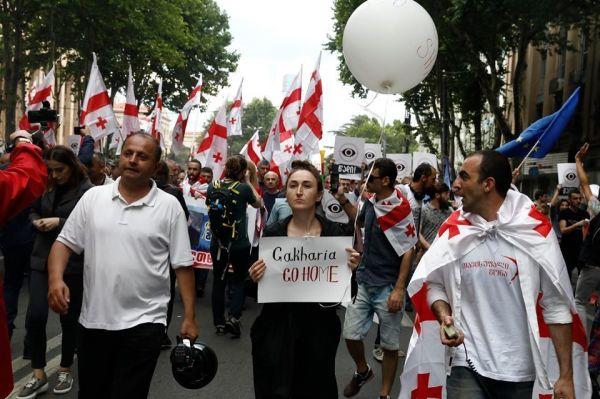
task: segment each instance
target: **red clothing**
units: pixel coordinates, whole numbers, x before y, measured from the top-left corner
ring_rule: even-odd
[[[32,144],[20,144],[11,155],[11,162],[8,168],[0,172],[0,226],[9,219],[28,206],[36,199],[42,195],[45,189],[47,176],[47,171],[40,148]],[[0,399],[8,396],[13,388],[12,364],[5,306],[3,298],[2,281],[0,277]]]

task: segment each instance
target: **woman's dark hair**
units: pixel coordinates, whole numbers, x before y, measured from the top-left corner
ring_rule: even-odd
[[[46,152],[44,157],[46,161],[52,160],[63,164],[71,169],[71,176],[67,184],[68,186],[73,187],[77,186],[87,179],[88,175],[87,174],[86,168],[78,159],[70,148],[62,145],[57,145]],[[49,176],[47,190],[50,191],[55,188],[55,184],[51,176]]]
[[[393,189],[396,183],[397,173],[397,168],[395,163],[391,159],[387,158],[379,158],[374,161],[373,170],[378,168],[380,177],[388,177],[390,181],[388,186]]]
[[[287,189],[287,183],[295,172],[304,170],[309,172],[315,177],[317,184],[317,189],[318,193],[322,193],[324,190],[323,179],[322,181],[320,173],[318,170],[313,164],[308,161],[302,160],[297,160],[292,162],[291,166],[291,170],[288,177],[286,184]]]
[[[508,158],[504,155],[494,150],[482,150],[474,153],[473,156],[480,155],[481,159],[479,171],[479,183],[488,178],[493,178],[495,181],[495,188],[497,192],[501,197],[505,198],[507,193],[510,188],[512,181],[512,170]]]
[[[168,164],[164,161],[159,161],[157,169],[155,173],[154,180],[160,185],[166,185],[168,184],[169,176],[169,171]]]
[[[247,169],[247,162],[244,157],[239,155],[235,155],[227,159],[225,166],[225,170],[224,174],[226,178],[235,180],[239,180],[243,178],[243,174]]]

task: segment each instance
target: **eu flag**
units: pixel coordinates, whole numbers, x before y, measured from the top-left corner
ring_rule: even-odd
[[[545,157],[555,144],[575,112],[579,101],[580,91],[579,86],[558,111],[552,114],[542,118],[535,122],[520,134],[518,138],[499,147],[497,151],[509,157],[526,157],[535,145],[535,147],[530,156],[534,158],[541,158]]]

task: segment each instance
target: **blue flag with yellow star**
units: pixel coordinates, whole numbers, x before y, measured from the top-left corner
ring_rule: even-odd
[[[580,91],[579,86],[558,111],[552,114],[542,118],[535,122],[520,134],[518,138],[499,147],[497,151],[509,157],[526,157],[535,145],[535,147],[530,156],[534,158],[543,158],[549,153],[562,133],[575,112],[579,101]]]

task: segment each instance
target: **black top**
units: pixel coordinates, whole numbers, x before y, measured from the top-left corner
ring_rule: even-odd
[[[185,215],[186,221],[189,217],[189,211],[186,204],[182,191],[175,186],[170,184],[162,184],[157,181],[157,187],[167,193],[172,195],[177,198],[178,201],[182,207]]]
[[[591,220],[589,229],[588,234],[585,239],[582,246],[580,255],[579,260],[587,265],[600,267],[600,213]]]
[[[572,250],[579,250],[583,242],[582,226],[569,233],[562,233],[560,246]],[[570,207],[559,212],[558,221],[565,220],[566,222],[566,227],[571,226],[580,221],[589,218],[589,215],[586,211],[579,209],[574,210]]]
[[[31,262],[30,266],[32,270],[47,271],[47,260],[51,247],[61,231],[68,217],[78,202],[87,190],[95,186],[87,179],[78,186],[74,188],[66,190],[59,186],[53,190],[46,193],[32,205],[32,210],[29,217],[32,222],[39,219],[44,218],[59,217],[59,224],[57,228],[53,230],[44,232],[38,231],[31,256]],[[73,253],[70,257],[65,273],[69,274],[76,273],[82,273],[83,269],[83,253],[79,255]]]

